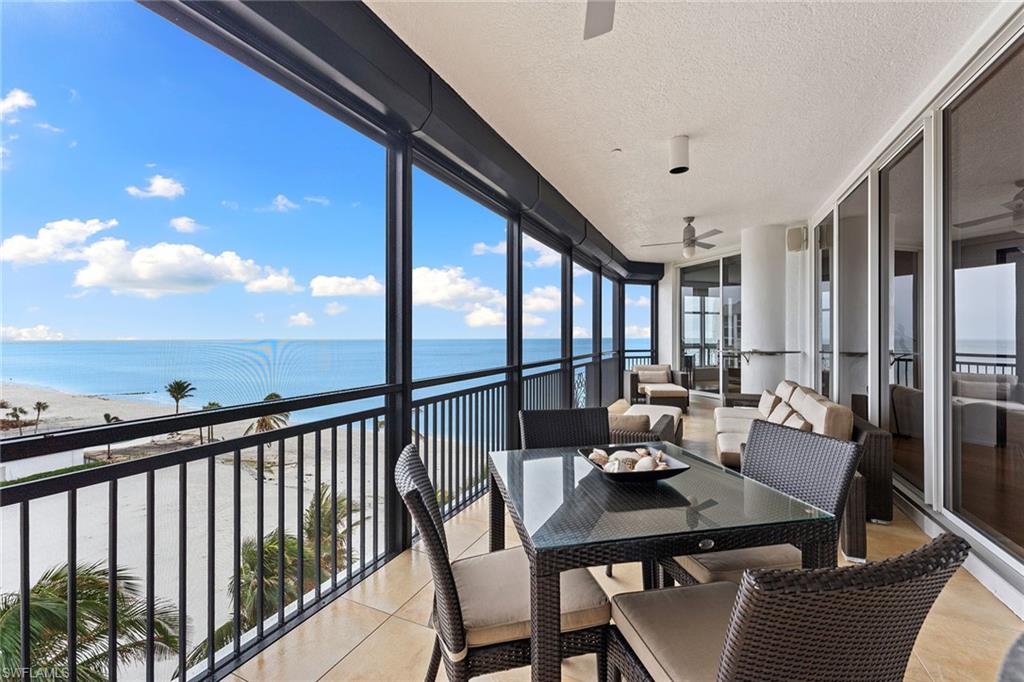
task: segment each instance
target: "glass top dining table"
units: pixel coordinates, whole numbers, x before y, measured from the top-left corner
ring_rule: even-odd
[[[790,542],[801,550],[805,568],[835,566],[838,525],[831,514],[669,443],[648,443],[674,459],[689,465],[689,469],[671,478],[645,484],[623,484],[612,481],[573,447],[499,451],[489,453],[490,497],[490,550],[496,551],[504,547],[504,515],[507,510],[531,562],[532,614],[531,655],[533,680],[558,680],[560,675],[559,630],[559,572],[575,568],[638,561],[643,564],[644,588],[654,587],[658,559],[674,556]]]

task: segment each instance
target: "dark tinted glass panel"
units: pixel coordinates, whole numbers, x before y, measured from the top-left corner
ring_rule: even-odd
[[[683,268],[681,275],[682,326],[681,331],[682,366],[691,376],[691,387],[697,390],[718,393],[720,389],[719,366],[719,332],[721,320],[721,292],[718,260],[709,263]]]
[[[839,304],[837,310],[839,316],[838,371],[839,402],[850,407],[861,417],[868,417],[868,250],[868,189],[866,179],[840,203],[838,210]]]
[[[815,227],[816,260],[815,264],[817,315],[816,335],[817,343],[818,391],[826,396],[831,395],[832,347],[832,255],[833,217],[830,213],[824,220]]]

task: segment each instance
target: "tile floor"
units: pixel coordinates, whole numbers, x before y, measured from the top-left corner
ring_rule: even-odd
[[[434,633],[427,626],[432,601],[429,568],[425,555],[415,546],[236,671],[235,677],[246,682],[296,680],[422,680],[431,651]],[[961,569],[953,578],[933,608],[918,638],[905,680],[917,682],[992,681],[996,677],[1003,654],[1024,630],[1024,624],[970,575]],[[487,506],[484,498],[445,524],[452,555],[469,556],[487,552]],[[904,551],[927,541],[926,535],[897,508],[894,524],[869,526],[869,559],[878,559]],[[696,404],[686,422],[686,448],[707,451],[711,407]],[[591,570],[609,594],[641,588],[639,564],[617,565],[614,578],[606,578],[603,569]],[[563,680],[594,680],[596,675],[593,656],[572,659],[563,665]],[[528,668],[487,677],[496,680],[529,680]],[[508,524],[505,539],[508,545],[519,543],[516,531]]]

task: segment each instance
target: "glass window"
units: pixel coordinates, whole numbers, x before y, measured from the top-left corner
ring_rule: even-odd
[[[949,274],[945,300],[947,324],[945,347],[948,375],[945,382],[951,419],[951,440],[947,449],[950,473],[946,501],[950,508],[1009,551],[1024,558],[1024,469],[1018,465],[1024,445],[1024,390],[1019,359],[1024,351],[1024,153],[1024,132],[1020,114],[1024,109],[1024,41],[1019,41],[999,62],[951,105],[945,115],[946,144],[944,150],[947,251]]]
[[[413,374],[416,379],[504,366],[507,360],[506,325],[507,219],[420,168],[415,166],[413,173]]]
[[[719,337],[721,298],[719,264],[717,260],[709,263],[683,268],[681,274],[681,295],[683,303],[682,367],[691,375],[691,386],[697,390],[718,393],[720,389],[719,368]]]
[[[652,302],[650,285],[626,284],[624,288],[625,294],[625,349],[649,350],[652,346],[651,325]]]
[[[528,363],[561,357],[562,254],[524,232],[522,243],[523,318],[522,322],[523,336],[523,362]]]
[[[51,407],[25,417],[42,431],[104,424],[104,414],[124,420],[259,401],[271,394],[288,397],[384,382],[385,148],[143,7],[130,3],[73,3],[65,5],[18,4],[3,10],[4,121],[2,225],[3,377],[12,382],[3,399],[26,408],[43,401]],[[337,413],[326,408],[302,413],[304,419]],[[75,396],[106,396],[103,405]]]
[[[613,330],[614,326],[613,303],[613,281],[606,277],[602,277],[601,281],[602,285],[602,292],[601,296],[602,308],[602,332],[601,347],[602,351],[611,351],[613,348]]]
[[[825,396],[831,396],[832,340],[832,294],[831,289],[833,218],[831,213],[815,227],[816,258],[815,260],[816,276],[817,320],[816,331],[818,358],[818,391]]]
[[[742,312],[741,307],[741,258],[739,254],[722,259],[723,285],[722,291],[724,312],[723,319],[723,369],[727,393],[742,393],[741,382],[742,359],[738,354],[742,350],[741,335]]]
[[[866,179],[838,205],[839,269],[839,314],[838,374],[839,402],[852,408],[854,412],[863,418],[868,418],[868,267],[868,188]]]
[[[893,433],[894,470],[919,490],[923,490],[923,388],[921,378],[922,285],[921,281],[923,240],[923,143],[920,137],[880,172],[880,204],[882,299],[883,329],[887,330],[882,351],[882,385],[888,388],[882,392],[883,414],[887,409],[889,430]]]
[[[588,355],[594,353],[594,303],[593,296],[594,284],[597,273],[574,261],[573,280],[573,356]],[[595,406],[600,402],[598,359],[578,359],[573,366],[572,380],[574,403],[576,407]]]

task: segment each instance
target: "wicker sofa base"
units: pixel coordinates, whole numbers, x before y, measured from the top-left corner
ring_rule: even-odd
[[[680,408],[684,414],[688,414],[689,395],[683,396],[647,397],[647,404],[654,405],[658,405],[676,407]]]

